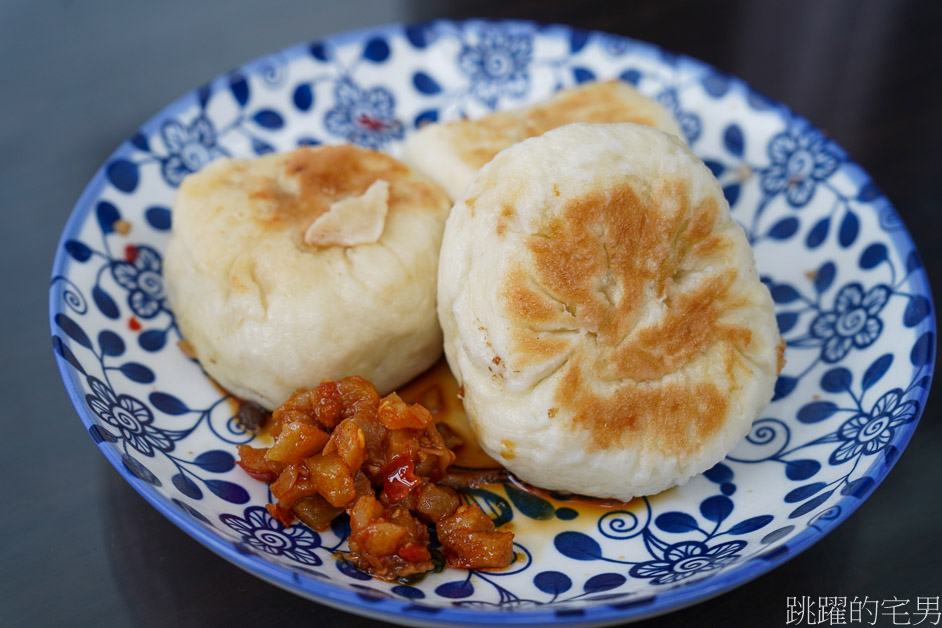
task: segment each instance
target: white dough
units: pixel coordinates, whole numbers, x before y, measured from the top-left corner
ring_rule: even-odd
[[[390,156],[350,146],[326,146],[248,160],[219,160],[183,181],[174,204],[172,237],[164,260],[167,288],[179,328],[208,374],[233,394],[273,409],[299,389],[317,386],[322,380],[359,375],[373,382],[381,393],[389,392],[429,367],[441,353],[441,335],[435,310],[437,262],[443,228],[450,204],[443,190]]]
[[[751,250],[742,231],[731,218],[721,188],[707,168],[677,138],[650,127],[633,124],[571,124],[509,147],[482,168],[456,203],[446,225],[439,268],[438,305],[448,363],[462,387],[464,406],[483,448],[524,481],[543,488],[626,500],[681,484],[720,461],[744,435],[771,398],[783,351],[769,292],[758,278]]]
[[[629,122],[653,126],[681,138],[682,132],[668,110],[660,104],[646,97],[626,83],[617,81],[587,83],[571,88],[561,90],[546,100],[525,108],[498,112],[473,120],[459,120],[427,125],[407,138],[402,159],[441,185],[455,200],[459,197],[475,173],[500,151],[526,138],[538,136],[552,129],[574,122],[599,123]]]

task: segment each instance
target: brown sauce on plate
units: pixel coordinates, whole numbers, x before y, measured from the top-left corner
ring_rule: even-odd
[[[481,448],[461,402],[459,387],[443,356],[430,368],[396,391],[406,403],[419,403],[428,409],[436,422],[443,423],[462,439],[463,444],[454,449],[456,459],[449,469],[456,486],[484,489],[510,501],[508,490],[526,493],[545,501],[550,507],[543,506],[543,513],[549,515],[551,506],[554,515],[541,519],[517,516],[510,524],[517,533],[532,532],[542,534],[567,530],[575,518],[595,520],[614,510],[633,510],[641,504],[639,498],[627,503],[616,500],[565,494],[534,487],[523,482],[505,469]],[[256,432],[255,446],[268,446],[273,442],[266,425]],[[239,399],[230,397],[233,414],[237,414],[241,403]]]

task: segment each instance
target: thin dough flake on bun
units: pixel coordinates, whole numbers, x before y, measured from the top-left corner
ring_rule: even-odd
[[[631,122],[655,127],[681,138],[683,134],[669,111],[660,104],[643,95],[628,84],[619,81],[589,83],[560,91],[547,100],[526,108],[494,113],[475,120],[462,120],[426,125],[406,140],[403,157],[405,161],[440,184],[455,200],[459,197],[476,172],[502,150],[524,139],[541,135],[552,129],[574,122],[601,123]]]
[[[768,290],[759,280],[751,250],[741,228],[733,221],[720,187],[707,168],[679,140],[659,130],[635,124],[572,124],[524,141],[501,152],[476,175],[447,221],[439,269],[439,314],[448,362],[462,388],[464,405],[484,449],[524,481],[543,488],[627,500],[681,484],[720,461],[748,431],[751,423],[770,400],[784,352]]]
[[[373,382],[383,395],[428,368],[441,353],[441,334],[435,310],[435,279],[442,232],[451,204],[442,189],[390,156],[348,145],[311,148],[253,159],[220,159],[183,181],[173,206],[173,233],[164,259],[167,288],[179,328],[208,374],[231,393],[272,409],[299,389],[315,387],[323,380],[359,375]]]

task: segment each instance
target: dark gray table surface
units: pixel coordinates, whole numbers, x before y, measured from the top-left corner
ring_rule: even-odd
[[[937,293],[942,272],[942,235],[936,215],[942,210],[942,4],[935,2],[807,1],[795,2],[646,0],[640,2],[493,0],[437,2],[380,0],[335,2],[272,1],[161,2],[4,0],[0,5],[0,250],[6,288],[2,301],[3,358],[0,377],[6,433],[0,454],[3,482],[0,523],[0,625],[109,625],[178,626],[281,625],[364,626],[376,623],[316,604],[275,588],[227,563],[168,522],[129,487],[96,449],[70,405],[53,363],[47,319],[48,277],[58,236],[79,193],[109,153],[145,120],[182,93],[227,70],[267,52],[344,30],[389,22],[477,16],[526,18],[618,32],[705,60],[742,79],[820,125],[872,175],[910,227]],[[937,482],[942,475],[940,403],[932,395],[916,434],[889,477],[855,514],[820,542],[777,569],[725,595],[641,625],[780,625],[785,619],[786,596],[856,595],[879,599],[942,595],[942,513]]]

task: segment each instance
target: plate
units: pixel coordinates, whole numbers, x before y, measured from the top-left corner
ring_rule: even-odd
[[[605,624],[648,616],[694,603],[739,585],[779,565],[818,540],[856,509],[884,478],[914,432],[930,385],[935,337],[931,295],[917,252],[896,212],[867,175],[822,133],[787,109],[703,63],[622,37],[526,22],[442,21],[416,26],[391,25],[332,37],[265,56],[184,96],[145,123],[97,172],[70,215],[54,263],[50,299],[52,339],[62,377],[81,420],[104,455],[139,493],[176,525],[221,556],[271,583],[330,606],[403,624]],[[165,296],[161,271],[175,189],[182,178],[219,156],[253,156],[306,144],[349,142],[398,154],[403,139],[421,124],[528,104],[571,84],[613,77],[628,82],[665,105],[675,115],[690,145],[713,171],[756,252],[759,273],[770,288],[788,350],[773,400],[731,456],[685,486],[617,508],[576,508],[566,502],[498,485],[468,494],[493,516],[514,524],[518,560],[504,573],[445,569],[411,585],[372,580],[344,560],[346,525],[319,534],[299,524],[287,530],[266,514],[267,489],[234,466],[235,446],[250,439],[234,419],[234,406],[177,347],[180,335]]]

